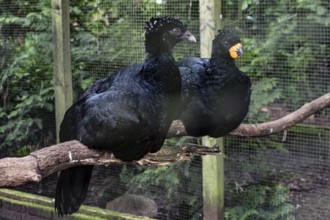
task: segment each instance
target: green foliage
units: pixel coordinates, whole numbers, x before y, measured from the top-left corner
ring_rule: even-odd
[[[250,123],[257,123],[266,121],[268,118],[268,116],[266,112],[261,111],[262,107],[264,107],[273,102],[281,97],[281,90],[278,88],[276,88],[277,83],[277,79],[275,78],[264,78],[253,84],[252,88],[251,101],[249,109],[249,111],[247,119]]]
[[[29,146],[24,146],[20,148],[15,152],[15,156],[20,157],[21,157],[25,156],[29,154],[35,150],[33,147]]]
[[[35,145],[43,143],[40,139],[43,126],[42,114],[46,112],[53,112],[54,108],[52,103],[53,99],[51,55],[51,42],[49,9],[39,13],[33,12],[25,14],[23,18],[21,15],[13,15],[0,18],[0,26],[7,28],[13,27],[22,32],[25,28],[31,31],[20,35],[7,35],[3,40],[6,49],[4,54],[6,59],[12,61],[1,68],[0,88],[0,92],[5,95],[0,110],[0,136],[1,142],[0,147],[0,151],[12,154],[21,146],[29,144]],[[23,147],[21,151],[17,151],[20,156],[28,149]],[[40,34],[35,32],[41,31]]]
[[[327,64],[326,53],[329,53],[329,45],[326,40],[329,32],[329,26],[330,16],[326,1],[318,0],[318,1],[284,0],[274,2],[270,5],[268,1],[263,0],[259,1],[252,1],[248,0],[243,2],[242,8],[243,10],[242,14],[246,16],[241,22],[243,27],[247,32],[246,36],[242,39],[247,53],[243,62],[243,66],[248,73],[255,79],[275,78],[277,82],[277,87],[281,87],[282,92],[281,99],[287,103],[291,103],[295,108],[303,104],[307,99],[310,100],[328,91],[330,85],[328,80],[321,82],[328,73],[324,68]]]
[[[281,220],[285,219],[287,220],[291,220],[295,219],[293,215],[294,209],[293,205],[286,202],[289,197],[290,193],[287,187],[280,184],[273,186],[269,186],[261,185],[255,186],[245,189],[241,192],[233,193],[233,195],[238,202],[238,205],[233,208],[228,209],[225,214],[227,220],[261,220],[265,219],[270,220]]]

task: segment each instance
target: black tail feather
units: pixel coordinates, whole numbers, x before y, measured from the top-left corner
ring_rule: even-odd
[[[61,171],[57,182],[55,200],[55,210],[58,214],[61,218],[64,214],[65,215],[71,214],[79,210],[80,207],[87,194],[93,168],[93,166],[81,166],[79,167],[75,167]]]

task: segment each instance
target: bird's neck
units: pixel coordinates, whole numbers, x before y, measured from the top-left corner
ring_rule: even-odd
[[[162,39],[158,36],[157,37],[153,36],[146,36],[145,45],[145,47],[146,53],[151,55],[152,56],[158,56],[163,54],[172,56],[172,54],[171,49],[172,51],[173,46],[171,43],[166,41]]]
[[[239,70],[235,63],[235,60],[228,57],[224,58],[220,55],[221,56],[217,55],[211,57],[208,68],[208,72],[207,77],[209,77],[209,80],[212,81],[212,79],[217,80],[221,79],[223,83],[225,83],[232,80],[234,78],[237,83],[237,81],[241,83],[239,84],[251,85],[251,82],[249,77],[245,74]]]
[[[213,73],[214,72],[215,72],[220,75],[225,74],[229,71],[226,70],[234,70],[238,69],[235,63],[235,60],[227,57],[228,58],[224,58],[222,55],[218,54],[212,54],[211,58],[210,59],[209,66]]]
[[[181,79],[179,70],[176,64],[171,52],[165,52],[161,53],[149,53],[146,58],[144,65],[144,72],[143,76],[145,80],[162,88],[168,92],[166,93],[171,93],[174,91],[176,95],[178,89],[181,85]]]
[[[156,51],[152,52],[148,52],[145,61],[148,62],[154,62],[165,63],[163,62],[175,63],[174,58],[172,52],[173,51],[165,51],[167,52],[159,51]]]
[[[168,84],[174,84],[173,86],[177,88],[176,81],[179,81],[180,75],[178,68],[176,65],[172,52],[173,47],[166,43],[162,40],[158,38],[154,38],[150,37],[146,38],[145,45],[147,55],[145,60],[144,67],[145,68],[144,75],[145,79],[149,81],[154,84],[155,83],[159,84],[166,85],[166,87],[172,87]],[[170,88],[165,88],[167,90]]]

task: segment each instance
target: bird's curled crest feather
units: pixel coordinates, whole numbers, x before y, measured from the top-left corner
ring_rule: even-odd
[[[165,16],[163,17],[158,17],[156,18],[152,17],[146,24],[144,29],[145,29],[147,34],[150,33],[154,33],[164,29],[164,26],[170,26],[187,27],[182,22],[177,19],[170,17]]]

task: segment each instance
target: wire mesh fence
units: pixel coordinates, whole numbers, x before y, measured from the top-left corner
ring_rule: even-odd
[[[329,71],[330,55],[329,0],[312,1],[285,0],[277,1],[221,1],[221,26],[233,30],[241,37],[245,54],[238,63],[239,67],[251,77],[253,84],[252,102],[245,123],[256,123],[278,118],[325,93],[330,92],[330,76]],[[262,138],[245,139],[234,137],[225,137],[225,215],[227,219],[330,219],[330,144],[329,109],[315,114],[302,123],[280,134]],[[0,1],[1,8],[0,23],[0,62],[1,79],[0,90],[2,97],[0,109],[0,157],[24,155],[36,149],[55,143],[55,127],[52,83],[52,49],[51,6],[50,1]],[[143,62],[145,56],[143,26],[150,17],[166,15],[177,17],[186,23],[193,34],[199,38],[199,0],[177,0],[91,1],[77,0],[70,2],[70,16],[71,46],[74,99],[76,100],[91,83],[112,73],[127,65]],[[170,166],[147,168],[124,165],[99,166],[94,171],[87,198],[84,204],[161,219],[203,219],[202,168],[201,157],[195,156],[191,162],[174,163]],[[56,174],[37,184],[31,184],[17,189],[54,197]],[[174,48],[174,55],[177,60],[190,56],[199,56],[199,44],[189,45],[181,43]],[[174,153],[177,145],[201,144],[199,138],[186,137],[167,140],[164,146]]]

